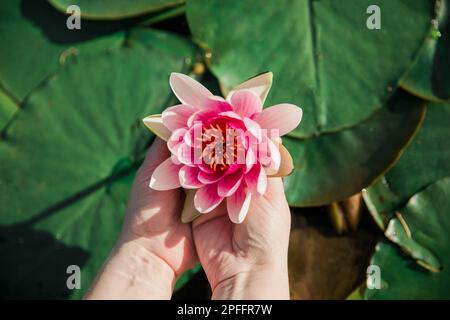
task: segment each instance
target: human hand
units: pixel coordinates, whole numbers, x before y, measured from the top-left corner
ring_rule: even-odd
[[[149,182],[154,170],[158,165],[169,157],[169,152],[164,141],[156,138],[136,176],[130,196],[124,224],[121,235],[113,251],[86,298],[93,299],[148,299],[152,298],[161,299],[170,299],[176,278],[184,271],[194,266],[197,261],[190,224],[181,224],[180,213],[185,198],[182,189],[174,189],[166,191],[157,191],[149,188]]]
[[[250,209],[246,218],[241,224],[235,224],[230,221],[224,203],[210,213],[201,216],[193,222],[193,234],[198,256],[213,290],[213,299],[289,299],[289,290],[287,264],[287,256],[290,228],[290,211],[285,196],[281,178],[268,178],[268,190],[265,195],[251,201]]]
[[[284,193],[281,178],[269,178],[267,194],[252,201],[246,220],[240,224],[234,224],[229,220],[225,205],[220,206],[212,212],[201,216],[191,224],[182,224],[180,218],[180,213],[184,199],[181,188],[164,191],[155,191],[147,186],[153,171],[169,154],[162,140],[156,139],[136,177],[130,197],[122,233],[116,246],[86,298],[92,299],[121,298],[170,298],[176,277],[197,262],[196,249],[213,291],[213,298],[220,299],[256,298],[289,299],[289,293],[287,271],[287,254],[290,226],[290,216],[289,209]]]

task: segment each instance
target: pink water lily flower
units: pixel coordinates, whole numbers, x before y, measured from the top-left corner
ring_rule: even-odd
[[[156,168],[151,178],[150,187],[162,191],[182,187],[186,190],[185,205],[181,217],[183,222],[190,222],[198,216],[212,211],[225,200],[230,219],[235,223],[240,223],[244,220],[252,200],[265,194],[267,187],[267,178],[273,176],[286,176],[293,170],[292,158],[287,150],[281,143],[281,137],[297,127],[302,119],[302,109],[294,105],[285,103],[263,109],[264,102],[272,83],[272,73],[269,72],[250,79],[229,92],[226,99],[214,95],[201,84],[184,74],[172,73],[170,77],[170,85],[174,93],[181,103],[167,109],[160,115],[150,115],[143,120],[146,126],[158,136],[167,142],[171,156]]]

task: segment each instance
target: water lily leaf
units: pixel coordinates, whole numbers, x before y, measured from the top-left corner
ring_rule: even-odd
[[[192,64],[198,50],[196,46],[192,44],[192,42],[185,38],[171,33],[147,28],[141,28],[137,27],[129,31],[127,38],[127,45],[141,45],[146,48],[159,50],[165,54],[177,56],[179,52],[183,53],[186,57],[185,62],[187,64]]]
[[[0,37],[2,41],[2,48],[0,52],[0,82],[6,91],[20,101],[35,88],[52,74],[57,71],[60,66],[71,59],[87,54],[94,54],[108,49],[120,47],[124,43],[125,35],[122,28],[129,26],[132,22],[124,23],[111,22],[105,23],[82,21],[81,30],[69,30],[66,26],[67,17],[57,11],[44,0],[12,0],[0,2]]]
[[[450,24],[449,20],[450,8],[450,2],[447,0],[437,0],[436,5],[437,17],[428,37],[413,67],[407,74],[401,83],[402,87],[412,93],[424,98],[431,100],[448,100],[450,97],[450,63],[448,58],[450,55]]]
[[[397,195],[391,191],[387,182],[385,176],[381,176],[368,188],[362,190],[362,194],[366,205],[376,224],[384,231],[386,227],[390,220],[394,217],[394,213],[393,209],[396,208],[401,201]]]
[[[7,125],[19,108],[19,107],[15,101],[2,90],[0,88],[0,132],[2,132],[3,128]]]
[[[386,174],[386,178],[392,191],[403,199],[406,200],[425,186],[437,180],[450,174],[450,164],[448,160],[450,157],[450,148],[446,147],[450,138],[450,133],[448,126],[450,119],[450,104],[437,104],[428,106],[424,124],[411,146],[405,153],[397,164]]]
[[[397,218],[391,219],[387,227],[385,232],[385,236],[394,243],[400,245],[403,251],[404,251],[414,259],[415,259],[421,264],[427,266],[427,268],[436,272],[441,268],[440,262],[436,256],[429,250],[421,245],[416,241],[414,239],[409,226],[405,219],[398,211],[397,213]]]
[[[81,15],[83,18],[94,19],[119,19],[136,16],[170,7],[175,6],[184,2],[184,0],[129,0],[125,1],[121,0],[107,0],[109,1],[101,0],[48,0],[54,7],[61,11],[65,12],[70,5],[76,5],[80,7]]]
[[[370,117],[376,110],[383,107],[397,86],[400,79],[414,60],[427,36],[434,9],[433,2],[426,0],[384,0],[338,1],[332,0],[268,1],[263,4],[257,0],[206,1],[198,0],[187,0],[186,11],[189,25],[195,39],[205,49],[205,57],[212,71],[226,87],[231,87],[256,74],[266,71],[274,72],[274,84],[265,105],[287,102],[302,106],[304,113],[304,122],[289,135],[299,137],[308,137],[325,132],[332,132],[351,127]],[[381,30],[370,30],[365,23],[369,16],[366,12],[370,5],[377,5],[381,11]]]
[[[81,297],[105,259],[119,232],[130,186],[141,155],[149,141],[150,134],[140,121],[144,116],[159,112],[174,100],[168,82],[171,71],[187,72],[186,60],[190,53],[181,52],[171,55],[162,54],[159,50],[145,49],[139,46],[87,57],[67,64],[42,86],[30,95],[21,111],[7,128],[0,144],[0,213],[0,254],[7,253],[10,261],[27,261],[27,267],[1,269],[0,275],[1,286],[14,297],[48,298],[69,295],[73,298]],[[66,267],[73,264],[81,267],[82,289],[68,292],[66,285]],[[49,280],[48,270],[52,270],[57,280]],[[29,230],[30,237],[18,238],[18,234],[28,234]],[[71,256],[70,252],[76,249],[80,251]],[[10,231],[18,228],[22,233]]]
[[[405,93],[400,93],[394,96],[387,107],[383,108],[367,120],[353,127],[330,134],[324,134],[317,137],[302,139],[283,137],[283,143],[293,156],[295,169],[291,175],[285,178],[285,187],[288,200],[291,206],[317,206],[344,199],[358,192],[372,182],[394,162],[413,136],[421,123],[424,113],[424,107],[422,101]]]
[[[437,256],[441,265],[441,269],[432,271],[422,267],[412,259],[401,252],[394,244],[384,241],[378,244],[374,255],[370,264],[379,266],[381,273],[381,289],[366,290],[365,299],[450,299],[450,257],[448,253],[450,238],[448,231],[450,227],[450,217],[448,213],[450,209],[450,176],[437,181],[415,195],[410,199],[404,208],[400,210],[410,229],[414,240]]]
[[[450,165],[448,161],[450,154],[450,149],[445,147],[448,143],[449,136],[448,125],[450,118],[450,106],[446,104],[433,104],[428,107],[424,123],[414,140],[393,168],[375,183],[364,191],[364,199],[371,214],[382,230],[386,229],[385,234],[387,238],[399,245],[403,251],[423,265],[430,269],[440,269],[436,257],[430,252],[430,248],[421,245],[412,237],[405,236],[405,228],[400,228],[397,210],[404,206],[407,201],[413,199],[415,195],[429,185],[442,178],[450,175]],[[406,222],[408,233],[413,234],[421,230],[422,225],[411,226]],[[405,221],[409,221],[409,216],[404,216]],[[430,221],[437,218],[430,215]]]
[[[380,227],[385,228],[386,224],[393,215],[394,211],[403,206],[409,198],[428,185],[444,177],[450,175],[450,148],[447,147],[450,136],[450,132],[448,128],[450,121],[450,104],[431,104],[427,109],[426,116],[423,125],[411,144],[404,153],[398,162],[378,181],[364,192],[364,199],[371,213],[380,223]]]

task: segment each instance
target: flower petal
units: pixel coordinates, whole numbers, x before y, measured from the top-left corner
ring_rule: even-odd
[[[256,94],[249,90],[238,90],[231,96],[230,101],[234,109],[234,112],[243,117],[250,117],[256,113],[260,113],[262,110],[262,105],[261,100]]]
[[[254,117],[254,120],[259,123],[260,127],[264,129],[279,129],[279,135],[282,136],[288,133],[296,128],[299,124],[302,118],[302,109],[292,104],[279,104],[265,109]]]
[[[203,126],[201,122],[196,122],[196,123],[192,125],[184,135],[183,139],[186,144],[191,147],[201,148],[202,144],[201,140],[202,138],[202,130]]]
[[[181,142],[176,148],[177,153],[176,156],[178,161],[183,164],[190,166],[195,166],[195,162],[194,155],[195,153],[193,148],[187,145],[183,142]]]
[[[251,146],[247,149],[247,150],[245,158],[245,173],[249,172],[253,166],[255,163],[256,165],[257,156],[255,152]]]
[[[244,123],[247,129],[251,134],[254,138],[256,138],[258,143],[261,142],[262,136],[261,129],[260,125],[256,122],[249,118],[245,117],[244,119]]]
[[[186,189],[196,189],[202,187],[203,185],[198,179],[198,174],[199,170],[198,167],[183,166],[179,171],[179,180],[182,187]]]
[[[225,175],[219,182],[218,185],[218,195],[223,197],[227,197],[233,194],[239,187],[240,186],[243,179],[243,175],[242,170],[240,170],[233,173]]]
[[[197,217],[201,215],[201,213],[195,208],[194,203],[194,198],[196,191],[194,190],[185,190],[186,195],[183,209],[181,215],[181,219],[182,223],[189,223],[196,219]]]
[[[267,139],[269,147],[271,161],[270,166],[273,170],[279,170],[281,161],[281,157],[279,149],[279,143],[275,144],[271,139]]]
[[[238,90],[247,89],[251,91],[257,95],[260,99],[262,104],[263,104],[271,87],[272,83],[273,76],[272,72],[266,72],[250,79],[239,85],[229,92],[228,99]]]
[[[174,154],[177,154],[179,148],[181,143],[183,142],[184,136],[187,130],[184,128],[180,128],[175,130],[174,130],[171,135],[167,142],[168,149]]]
[[[173,163],[171,158],[168,158],[157,167],[154,171],[150,180],[149,186],[155,190],[163,191],[173,189],[180,187],[180,183],[178,173],[180,166]]]
[[[211,184],[216,182],[222,178],[223,177],[223,173],[221,172],[215,172],[211,170],[211,172],[206,172],[206,170],[199,170],[198,175],[198,180],[202,183],[207,184]],[[200,169],[206,169],[210,167],[205,166],[200,166],[199,165]]]
[[[275,143],[270,139],[263,135],[262,143],[259,145],[258,156],[259,161],[266,167],[268,167],[266,171],[268,175],[276,173],[280,169],[281,157],[279,148],[280,142]]]
[[[219,96],[209,96],[205,101],[203,109],[206,111],[211,111],[217,113],[229,111],[233,111],[233,108],[231,104],[223,98]]]
[[[248,187],[252,193],[258,193],[263,196],[267,189],[267,177],[265,172],[261,165],[257,164],[259,165],[254,165],[252,169],[245,175],[245,180]]]
[[[171,131],[181,128],[187,127],[187,123],[190,116],[195,113],[198,109],[194,107],[189,105],[185,105],[181,104],[182,105],[177,105],[166,109],[162,114],[162,120],[164,125]]]
[[[188,126],[190,127],[196,124],[203,124],[212,119],[216,117],[217,117],[217,113],[214,111],[204,110],[200,110],[192,115],[188,120]]]
[[[235,223],[242,223],[244,220],[248,212],[252,196],[252,192],[245,192],[245,188],[241,187],[230,197],[226,198],[227,204],[227,210],[231,221]]]
[[[199,108],[203,106],[207,98],[213,94],[210,91],[198,82],[186,75],[179,73],[172,73],[169,80],[172,90],[181,103],[190,105],[194,107]]]
[[[194,204],[196,209],[201,213],[207,213],[211,211],[217,207],[221,202],[224,198],[217,194],[217,184],[210,184],[204,186],[196,191],[194,198]]]
[[[150,129],[155,135],[166,141],[170,138],[171,132],[163,123],[161,115],[157,114],[159,115],[155,115],[147,116],[147,117],[143,119],[143,121],[146,127]]]
[[[222,116],[230,118],[237,120],[242,121],[242,117],[233,111],[225,111],[227,112],[223,112],[219,113],[219,116]]]

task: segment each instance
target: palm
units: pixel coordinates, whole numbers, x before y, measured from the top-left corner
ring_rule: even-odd
[[[144,248],[157,256],[167,262],[174,271],[178,275],[196,264],[197,258],[190,225],[180,223],[180,218],[181,204],[184,202],[182,190],[178,189],[166,191],[156,191],[148,187],[150,178],[156,166],[168,157],[169,153],[163,142],[157,139],[150,150],[146,159],[137,174],[130,197],[125,223],[127,227],[123,229],[129,232],[124,236],[129,240],[134,240],[141,244]]]
[[[280,242],[287,243],[289,235],[290,217],[287,203],[283,191],[281,179],[270,179],[268,191],[263,197],[252,200],[248,216],[242,224],[233,224],[227,214],[224,203],[213,212],[195,220],[193,224],[193,233],[198,256],[213,287],[223,280],[246,270],[256,263],[261,263],[266,257],[266,252],[272,248],[278,248]],[[280,256],[286,254],[283,252],[277,252]]]

